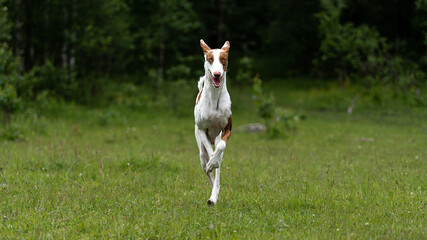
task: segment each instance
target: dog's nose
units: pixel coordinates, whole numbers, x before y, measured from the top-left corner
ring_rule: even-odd
[[[221,76],[221,72],[217,71],[218,72],[214,72],[213,74],[215,78],[219,78]]]

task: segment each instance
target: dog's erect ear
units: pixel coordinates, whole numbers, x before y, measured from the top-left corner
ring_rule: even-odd
[[[203,50],[204,54],[205,54],[212,49],[201,39],[200,41],[200,45]]]
[[[230,45],[229,41],[226,41],[222,47],[221,50],[225,51],[227,54],[229,51]]]

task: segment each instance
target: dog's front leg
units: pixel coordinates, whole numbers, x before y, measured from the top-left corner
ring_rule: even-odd
[[[216,204],[218,197],[220,186],[220,164],[219,167],[215,169],[216,173],[215,174],[215,179],[213,185],[211,196],[208,200],[207,203],[208,205],[212,205]],[[220,157],[222,160],[223,154],[221,152]]]
[[[222,160],[222,156],[226,146],[226,142],[222,140],[220,140],[216,145],[215,150],[210,156],[210,158],[207,164],[206,165],[206,172],[212,172],[214,168],[219,168],[221,164]]]
[[[228,120],[228,122],[226,126],[221,133],[219,139],[219,135],[218,137],[215,142],[216,142],[215,150],[210,157],[209,161],[206,165],[206,172],[211,172],[215,168],[219,168],[221,164],[222,160],[222,156],[224,151],[226,147],[226,144],[231,135],[232,125],[232,117],[230,116]]]

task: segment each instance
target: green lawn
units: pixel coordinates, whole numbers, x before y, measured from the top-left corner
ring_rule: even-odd
[[[81,107],[72,106],[63,108],[57,116],[41,118],[28,132],[25,140],[0,142],[0,238],[87,239],[101,238],[170,239],[334,239],[338,238],[359,239],[425,239],[427,235],[427,170],[427,123],[425,115],[409,114],[386,114],[362,113],[351,116],[338,112],[297,109],[305,112],[307,119],[301,122],[282,139],[270,139],[264,135],[234,131],[225,151],[221,174],[221,188],[217,205],[209,208],[206,203],[211,191],[208,181],[200,166],[194,132],[192,109],[186,110],[187,115],[176,119],[167,113],[134,112],[118,108],[96,110]],[[240,93],[235,89],[231,91],[234,102],[233,129],[257,119],[251,105],[248,91]]]

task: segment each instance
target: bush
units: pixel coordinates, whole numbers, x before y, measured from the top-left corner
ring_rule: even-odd
[[[281,108],[276,106],[275,101],[275,96],[271,93],[267,94],[263,92],[262,87],[262,81],[257,74],[253,79],[253,98],[255,101],[258,115],[263,121],[267,130],[267,133],[270,137],[275,138],[282,136],[286,136],[286,131],[296,128],[296,123],[301,120],[305,119],[305,115],[300,114],[296,114],[295,112]]]
[[[343,0],[322,0],[322,4],[323,10],[316,15],[320,22],[319,26],[319,30],[323,38],[320,48],[321,57],[314,61],[319,66],[325,69],[333,68],[342,88],[346,78],[357,83],[367,88],[361,91],[369,93],[369,89],[377,86],[386,87],[392,90],[392,92],[383,91],[382,94],[391,94],[390,96],[378,97],[378,99],[383,99],[397,96],[411,106],[427,105],[420,95],[421,89],[426,87],[426,76],[420,65],[424,63],[423,59],[416,63],[396,55],[391,54],[391,47],[387,42],[385,38],[381,37],[377,30],[366,25],[355,26],[351,23],[340,23],[340,17],[342,10],[346,7]],[[426,0],[418,0],[417,5],[420,12],[427,4]]]
[[[54,97],[58,99],[70,100],[78,98],[78,85],[73,75],[70,76],[65,69],[61,68],[55,67],[52,62],[48,61],[43,65],[33,67],[30,72],[25,75],[21,85],[19,87],[22,96],[28,100],[32,100],[36,99],[39,94],[47,92]]]
[[[254,74],[253,63],[253,59],[248,57],[244,57],[239,60],[239,68],[236,77],[236,82],[241,83],[249,83],[252,78],[253,78]]]
[[[5,43],[0,45],[0,108],[2,112],[2,118],[4,122],[8,122],[11,118],[11,114],[13,114],[20,106],[21,100],[18,96],[16,87],[20,80],[17,67],[18,65],[16,60],[14,57],[12,52]]]

